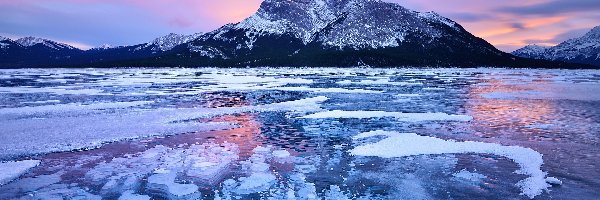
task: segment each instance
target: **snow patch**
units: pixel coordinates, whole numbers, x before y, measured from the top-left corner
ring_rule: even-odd
[[[426,136],[422,136],[412,133],[404,133],[380,131],[374,131],[360,134],[352,138],[356,140],[378,136],[387,137],[379,142],[361,145],[349,151],[352,155],[363,156],[375,156],[384,158],[403,157],[422,155],[453,154],[474,153],[489,154],[506,157],[512,160],[519,165],[520,169],[514,172],[518,174],[528,175],[529,177],[523,180],[519,181],[516,185],[521,188],[522,194],[532,198],[547,190],[550,186],[546,181],[545,177],[547,173],[541,170],[543,163],[542,154],[531,149],[517,146],[505,146],[498,144],[466,141],[468,142],[459,142],[451,140],[447,140]]]

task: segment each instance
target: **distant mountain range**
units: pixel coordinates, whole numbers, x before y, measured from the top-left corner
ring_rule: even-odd
[[[580,63],[600,66],[600,26],[594,28],[582,37],[568,40],[559,44],[559,45],[552,47],[547,47],[535,45],[528,45],[511,53],[514,55],[526,58],[541,59],[556,61],[561,61],[573,63]]]
[[[455,67],[497,66],[518,67],[559,67],[572,68],[589,66],[522,58],[500,51],[484,40],[474,36],[456,22],[432,12],[421,13],[409,10],[397,4],[383,2],[378,0],[265,0],[255,14],[236,24],[229,24],[206,34],[185,35],[171,34],[147,43],[130,46],[113,47],[105,45],[85,51],[77,49],[71,46],[39,38],[25,38],[14,41],[7,38],[0,38],[0,67],[105,67],[128,66],[217,66],[234,67],[257,66],[329,66],[338,67],[361,66],[386,67],[408,66]]]

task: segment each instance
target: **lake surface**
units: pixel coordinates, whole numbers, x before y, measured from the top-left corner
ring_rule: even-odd
[[[26,69],[0,70],[0,161],[39,161],[39,165],[16,174],[17,178],[0,186],[0,199],[196,199],[566,199],[597,199],[600,195],[600,71],[587,70],[473,69],[350,69],[328,68],[182,69],[151,68],[147,69]],[[562,185],[545,183],[553,178],[560,180]]]

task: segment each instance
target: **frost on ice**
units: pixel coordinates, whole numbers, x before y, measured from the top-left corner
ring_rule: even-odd
[[[0,162],[0,185],[3,185],[13,180],[26,173],[31,169],[39,165],[41,161],[35,160],[24,160],[22,161],[18,161]]]
[[[473,119],[471,116],[461,115],[451,115],[444,113],[406,113],[396,112],[374,111],[348,111],[335,110],[329,111],[321,112],[301,117],[302,118],[312,119],[331,118],[343,119],[344,118],[373,118],[392,117],[400,121],[414,122],[425,121],[469,121]]]
[[[468,142],[459,142],[450,140],[446,140],[409,133],[403,133],[380,131],[373,131],[359,134],[353,138],[357,140],[378,136],[387,137],[379,142],[361,145],[349,151],[351,154],[361,156],[374,156],[386,158],[414,156],[419,155],[453,154],[474,153],[489,154],[506,157],[517,163],[521,168],[514,173],[530,176],[516,184],[521,188],[522,194],[532,198],[541,194],[550,186],[546,181],[546,177],[547,173],[541,170],[543,163],[542,154],[530,149],[517,146],[503,146],[499,144],[466,141]]]

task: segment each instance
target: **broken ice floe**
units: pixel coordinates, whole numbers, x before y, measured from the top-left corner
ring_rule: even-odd
[[[422,155],[443,154],[478,153],[485,154],[489,154],[506,157],[512,160],[518,164],[520,168],[516,173],[530,176],[516,184],[521,188],[522,194],[532,198],[541,194],[550,186],[546,181],[545,176],[548,174],[540,169],[543,164],[542,155],[532,149],[516,146],[503,146],[499,144],[466,141],[468,142],[459,142],[450,140],[446,140],[409,133],[403,133],[380,131],[374,131],[360,134],[354,137],[355,140],[378,136],[384,136],[386,138],[378,142],[362,145],[350,150],[350,154],[361,156],[376,156],[386,158]]]
[[[348,111],[334,110],[332,111],[327,111],[304,116],[300,118],[312,119],[333,118],[339,119],[344,118],[373,118],[392,117],[400,121],[414,122],[425,121],[469,121],[473,119],[471,116],[461,115],[451,115],[444,113],[406,113],[396,112],[374,111]]]
[[[26,173],[31,169],[39,165],[40,164],[40,160],[23,160],[21,161],[16,161],[0,162],[0,185],[3,185],[17,178]]]
[[[192,199],[199,198],[201,194],[198,189],[198,185],[206,185],[213,184],[221,178],[238,158],[239,151],[237,145],[229,143],[218,144],[214,143],[207,143],[198,145],[190,145],[189,147],[171,148],[159,145],[143,152],[121,158],[115,158],[109,162],[101,163],[86,173],[85,178],[95,184],[101,184],[101,189],[100,193],[105,196],[126,193],[129,191],[139,191],[145,184],[145,190],[150,194],[168,199]],[[142,185],[142,179],[146,179],[147,183]],[[180,181],[185,179],[187,183]]]

